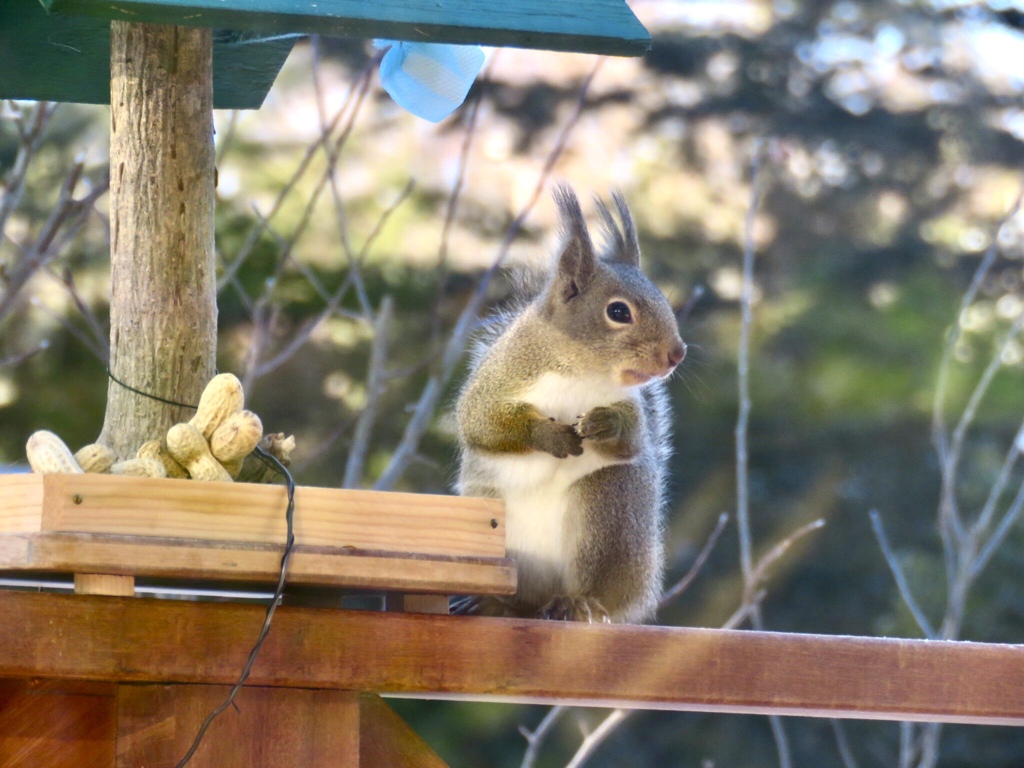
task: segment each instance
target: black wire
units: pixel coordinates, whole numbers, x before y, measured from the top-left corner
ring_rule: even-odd
[[[267,609],[263,625],[259,635],[249,655],[248,660],[233,688],[223,702],[211,711],[200,727],[188,751],[175,767],[183,768],[195,754],[208,728],[216,717],[231,706],[250,674],[260,650],[269,632],[273,615],[283,594],[287,568],[293,550],[294,540],[294,499],[295,483],[288,469],[274,456],[257,447],[254,452],[264,461],[270,463],[286,477],[288,501],[286,514],[287,534],[285,548],[281,560],[279,580],[273,597]]]
[[[132,392],[147,398],[164,403],[169,405],[196,410],[198,406],[179,402],[167,399],[161,397],[135,388],[121,381],[113,375],[109,367],[107,366],[106,371],[109,378],[120,386]]]
[[[235,684],[223,702],[210,712],[200,727],[188,751],[177,764],[175,768],[183,768],[191,759],[199,747],[208,728],[217,716],[231,706],[250,674],[260,650],[270,630],[272,618],[283,595],[288,565],[292,554],[295,539],[294,532],[294,505],[295,483],[291,473],[278,458],[258,446],[253,450],[264,462],[270,465],[285,477],[287,486],[286,531],[286,542],[280,565],[279,579],[272,599],[267,608],[263,624],[257,639],[250,652],[247,662]],[[197,406],[175,402],[135,388],[114,377],[108,366],[107,373],[110,379],[124,388],[141,396],[167,404],[196,410]]]

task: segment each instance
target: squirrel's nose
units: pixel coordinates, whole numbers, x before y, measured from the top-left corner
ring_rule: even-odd
[[[681,342],[675,347],[668,352],[668,360],[671,367],[674,367],[681,363],[685,357],[687,349],[685,342]]]

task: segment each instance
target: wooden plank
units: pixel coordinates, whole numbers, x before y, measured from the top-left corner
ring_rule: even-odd
[[[596,625],[420,614],[378,613],[290,608],[286,604],[278,612],[250,679],[253,685],[341,689],[439,698],[742,713],[1024,725],[1024,647],[960,642],[941,642],[636,626]],[[243,665],[265,613],[261,606],[0,592],[6,640],[0,647],[0,677],[35,676],[124,681],[232,683]]]
[[[32,532],[42,530],[42,519],[44,492],[43,476],[35,474],[14,474],[0,476],[0,532]]]
[[[359,768],[448,768],[445,764],[395,712],[379,696],[364,693],[360,698],[360,755]]]
[[[286,488],[275,485],[203,482],[90,474],[49,474],[35,477],[43,488],[41,527],[43,531],[128,535],[279,544],[285,539]],[[299,487],[296,491],[295,529],[297,544],[451,556],[504,557],[504,506],[497,500],[434,495]],[[25,532],[25,497],[33,492],[22,476],[0,476],[0,532]],[[10,513],[7,500],[10,486],[13,499]]]
[[[3,0],[0,4],[0,49],[3,53],[3,75],[0,79],[0,98],[9,98],[102,104],[110,104],[110,20],[83,16],[67,17],[48,15],[37,0]],[[260,107],[295,42],[293,38],[255,42],[253,34],[214,30],[214,107],[225,109],[256,109]]]
[[[337,768],[341,766],[359,766],[359,694],[341,691],[323,691],[244,687],[236,699],[237,709],[229,709],[214,720],[189,764],[190,768]],[[117,694],[117,768],[176,765],[186,753],[206,716],[226,698],[229,686],[175,685],[120,685]]]
[[[283,546],[275,545],[87,534],[42,533],[38,534],[0,534],[0,571],[67,573],[118,573],[126,576],[190,580],[223,580],[253,583],[277,583]],[[288,571],[288,584],[333,586],[375,590],[394,590],[452,594],[514,594],[516,587],[516,567],[509,558],[456,557],[303,546],[296,546]]]
[[[74,594],[83,594],[131,597],[135,595],[135,585],[134,578],[130,576],[103,574],[91,574],[75,573],[74,578]]]
[[[35,681],[0,680],[0,764],[6,768],[113,768],[115,756],[115,709],[114,686],[92,684],[65,686],[40,685]]]
[[[364,0],[320,0],[315,4],[302,0],[42,0],[47,9],[61,14],[86,14],[110,19],[259,31],[266,35],[296,32],[327,35],[546,49],[629,56],[643,55],[651,46],[650,36],[623,0],[588,0],[554,4],[548,0],[526,0],[498,5],[486,0],[379,0],[369,3]]]

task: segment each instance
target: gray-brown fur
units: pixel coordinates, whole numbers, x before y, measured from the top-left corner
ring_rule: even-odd
[[[510,553],[519,566],[520,586],[514,598],[470,600],[462,604],[466,612],[583,620],[641,621],[652,618],[660,592],[663,563],[661,523],[670,420],[664,381],[685,353],[671,309],[661,292],[640,272],[636,230],[622,196],[613,197],[618,218],[600,202],[598,206],[608,235],[600,258],[596,253],[575,193],[562,187],[556,193],[564,241],[549,279],[537,296],[501,320],[478,351],[456,409],[462,453],[459,490],[463,494],[505,499]]]

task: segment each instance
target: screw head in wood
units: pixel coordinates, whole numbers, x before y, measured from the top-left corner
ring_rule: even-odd
[[[79,505],[83,502],[83,498],[80,494],[77,494],[73,495],[72,500],[74,504]]]
[[[498,527],[498,523],[497,519],[491,519],[490,524],[492,529],[496,529]]]

